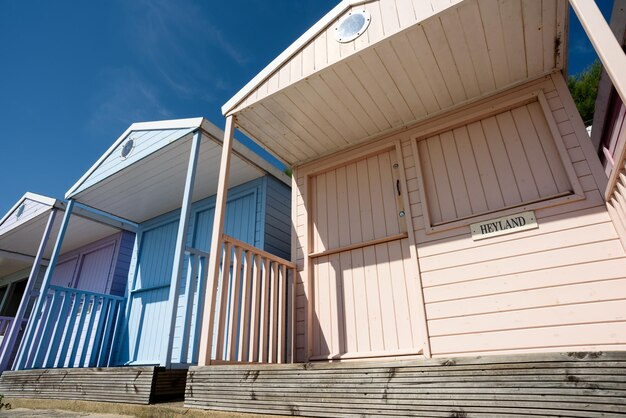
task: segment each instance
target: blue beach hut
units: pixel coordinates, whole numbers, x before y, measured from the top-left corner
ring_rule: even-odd
[[[0,383],[0,390],[15,396],[27,396],[24,385],[16,382],[23,376],[41,373],[42,368],[63,368],[67,380],[75,367],[108,367],[100,373],[116,373],[117,388],[124,387],[117,400],[146,403],[155,398],[155,392],[182,395],[188,366],[197,363],[205,294],[219,171],[223,132],[202,118],[132,124],[66,194],[68,201],[63,223],[68,223],[75,208],[85,208],[136,232],[125,289],[115,312],[97,306],[98,313],[93,321],[87,316],[83,321],[93,328],[93,334],[85,339],[95,346],[86,348],[90,362],[72,358],[71,340],[50,330],[42,338],[59,353],[54,361],[19,362],[13,374],[5,374]],[[288,176],[241,144],[236,142],[230,163],[232,178],[226,208],[227,215],[224,230],[238,244],[253,249],[261,256],[290,258],[291,204],[290,180]],[[66,390],[62,396],[83,399],[102,399],[102,392],[111,390],[100,385],[87,394]],[[224,306],[234,307],[239,303],[229,296],[240,287],[232,281],[224,285]],[[43,302],[39,299],[40,322],[50,322],[48,312],[56,313],[53,301]],[[73,304],[57,301],[57,310],[73,313]],[[133,390],[123,385],[136,379],[137,373],[148,379],[145,384],[135,381]],[[47,274],[42,285],[44,293],[54,286]],[[57,271],[62,268],[61,257],[50,259]],[[72,329],[76,324],[57,322],[56,328]],[[62,225],[56,247],[63,245],[65,232]],[[38,391],[38,397],[47,391],[36,385],[26,388]],[[59,396],[54,390],[49,396]],[[55,373],[49,369],[48,378]]]

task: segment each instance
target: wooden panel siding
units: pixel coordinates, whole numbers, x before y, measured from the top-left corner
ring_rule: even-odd
[[[265,198],[266,202],[265,213],[265,222],[260,225],[264,228],[264,249],[269,252],[285,259],[290,259],[291,251],[291,211],[290,188],[283,183],[272,177],[266,176],[266,181]]]
[[[623,394],[626,389],[626,356],[623,352],[589,353],[572,352],[564,353],[505,356],[472,357],[431,360],[324,363],[289,365],[262,365],[191,367],[188,374],[185,401],[186,407],[247,413],[325,417],[403,416],[430,417],[456,417],[551,416],[586,417],[584,418],[626,415],[626,403]]]
[[[484,213],[493,212],[508,207],[520,206],[528,202],[548,199],[574,192],[539,101],[535,101],[474,122],[419,140],[418,147],[431,224],[435,225]]]
[[[626,323],[621,313],[626,303],[626,288],[623,284],[626,259],[600,195],[599,185],[604,181],[599,162],[591,149],[591,145],[560,74],[555,74],[541,85],[568,152],[566,164],[584,164],[585,170],[575,171],[586,199],[551,207],[548,201],[536,210],[539,229],[477,242],[472,241],[467,229],[461,228],[439,234],[428,232],[423,214],[415,220],[420,264],[431,348],[434,356],[566,350],[586,349],[597,350],[617,349],[626,343],[626,334],[621,331]],[[560,190],[554,173],[555,159],[546,154],[551,172],[531,178],[554,179],[546,193]],[[525,150],[525,139],[535,137],[532,133],[519,132]],[[527,165],[536,164],[541,158],[529,159]],[[416,169],[406,176],[416,178]],[[506,177],[496,173],[497,181]],[[511,159],[511,168],[515,175],[515,167]],[[544,151],[546,141],[540,141]],[[413,197],[420,199],[420,192]]]
[[[0,391],[4,396],[15,397],[53,399],[69,399],[108,402],[120,402],[142,404],[149,404],[155,377],[155,367],[111,367],[109,368],[49,369],[6,371],[0,377]]]
[[[428,339],[433,356],[443,356],[549,351],[608,350],[626,347],[625,319],[622,313],[626,303],[626,254],[610,216],[618,217],[617,205],[625,198],[616,195],[607,210],[602,196],[607,178],[593,148],[561,74],[555,73],[379,140],[371,143],[371,148],[399,140],[418,262],[426,313]],[[464,118],[488,136],[497,121],[480,115],[489,112],[496,114],[503,106],[514,123],[515,117],[512,104],[540,89],[554,124],[550,127],[565,152],[548,151],[546,140],[540,140],[534,125],[516,126],[521,150],[509,158],[482,160],[475,156],[469,173],[476,173],[472,184],[462,164],[477,146],[503,154],[511,137],[502,136],[502,141],[473,140],[470,128],[465,128],[466,137],[459,144],[453,122]],[[313,334],[307,335],[309,316],[307,304],[312,295],[308,275],[306,254],[311,252],[310,245],[318,245],[315,236],[307,236],[307,225],[316,207],[307,207],[307,173],[347,161],[364,147],[297,167],[294,193],[294,259],[298,267],[297,294],[296,359],[306,361],[309,342],[313,347],[320,343]],[[528,209],[534,209],[540,228],[473,242],[468,225],[478,219],[489,219]],[[480,205],[493,212],[451,224],[447,229],[433,230],[423,196],[429,205],[438,203],[441,221],[463,215],[472,216]],[[434,147],[421,152],[419,139],[436,136]],[[524,157],[529,140],[534,143],[537,157]],[[568,191],[568,184],[574,192],[569,200],[558,196],[561,190]],[[431,164],[430,179],[418,176]],[[519,202],[519,208],[506,209],[507,203]],[[538,181],[551,185],[540,193]],[[548,199],[537,203],[533,197],[547,195]],[[464,140],[468,150],[458,149]],[[434,165],[433,158],[446,163]],[[528,173],[523,183],[519,174]],[[426,190],[419,188],[422,180]],[[526,169],[520,166],[525,159]]]

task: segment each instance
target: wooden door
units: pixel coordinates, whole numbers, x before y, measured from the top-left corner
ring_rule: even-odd
[[[113,267],[115,248],[115,240],[101,247],[97,248],[82,255],[80,263],[79,272],[74,287],[78,289],[100,293],[108,293],[109,287],[109,281]]]
[[[313,312],[312,359],[331,358],[354,358],[387,355],[413,354],[418,352],[417,317],[417,285],[414,268],[411,261],[405,221],[402,194],[405,186],[401,183],[395,148],[342,165],[309,177],[310,217],[310,271],[313,277]]]

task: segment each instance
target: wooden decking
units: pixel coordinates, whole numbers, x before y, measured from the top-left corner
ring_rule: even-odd
[[[4,372],[0,377],[0,393],[8,397],[61,399],[144,404],[166,400],[182,399],[185,386],[185,370],[166,370],[162,368],[151,366],[136,367],[40,369]]]
[[[588,353],[576,353],[532,354],[403,361],[326,363],[282,365],[233,365],[193,367],[189,370],[184,406],[207,409],[243,412],[309,416],[342,417],[359,417],[367,415],[436,417],[555,416],[582,417],[616,416],[626,415],[626,352]]]

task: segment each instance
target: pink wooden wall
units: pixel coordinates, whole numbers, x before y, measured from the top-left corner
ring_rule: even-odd
[[[502,94],[377,141],[372,149],[397,142],[404,168],[402,187],[407,193],[411,251],[410,259],[416,272],[414,279],[421,290],[417,296],[423,314],[413,314],[421,323],[422,353],[441,356],[552,351],[611,350],[626,349],[626,254],[604,203],[603,195],[607,180],[560,73],[555,73]],[[442,208],[449,210],[456,197],[470,195],[469,190],[459,194],[451,193],[447,205],[437,193],[437,185],[429,185],[428,175],[418,176],[425,163],[440,157],[424,150],[424,142],[439,135],[439,145],[443,145],[442,136],[454,128],[465,129],[452,123],[463,119],[467,125],[504,112],[523,116],[518,108],[526,105],[532,120],[538,114],[537,101],[531,97],[540,89],[548,117],[535,123],[517,123],[516,130],[524,147],[528,167],[544,158],[546,163],[529,171],[537,190],[551,183],[555,186],[537,198],[522,198],[523,202],[488,206],[486,212],[469,207],[469,212],[441,215]],[[293,252],[300,274],[297,290],[297,359],[304,362],[307,351],[307,321],[344,321],[336,315],[355,315],[349,312],[319,317],[306,311],[308,295],[314,293],[308,286],[305,256],[306,247],[320,248],[312,234],[307,234],[308,175],[323,166],[347,162],[368,150],[360,148],[295,168],[293,202],[294,235]],[[468,226],[471,222],[534,209],[540,228],[473,242]],[[472,183],[466,174],[464,183],[468,189],[479,184],[484,193],[493,193],[495,189],[483,182],[505,181],[507,167],[498,166],[498,158],[485,165],[475,158],[479,175]],[[449,164],[441,168],[441,160],[431,180],[452,175]],[[525,161],[522,155],[509,154],[511,168]],[[519,176],[512,175],[507,180],[520,191]],[[535,154],[527,148],[532,139],[539,146]],[[544,145],[551,134],[555,135],[554,147]],[[459,164],[468,153],[458,151]],[[510,141],[514,131],[500,139]],[[491,164],[491,178],[485,178]],[[499,185],[498,194],[507,191]],[[541,169],[551,175],[540,176]],[[470,151],[477,152],[473,141]],[[493,145],[487,137],[487,149]],[[625,204],[621,213],[626,218]],[[311,341],[311,348],[320,342]]]

